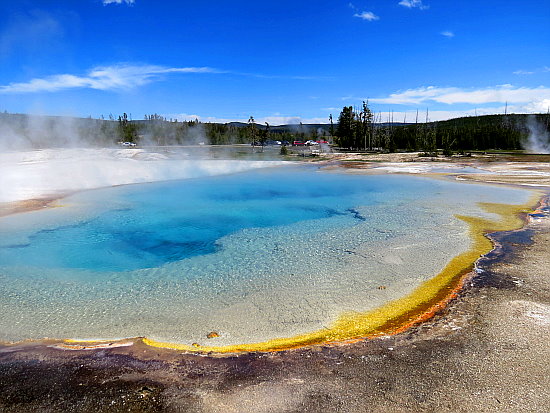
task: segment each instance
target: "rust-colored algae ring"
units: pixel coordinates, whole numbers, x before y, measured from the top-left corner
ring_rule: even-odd
[[[439,274],[424,282],[409,294],[370,311],[364,312],[350,312],[341,314],[330,327],[287,338],[277,338],[262,342],[221,346],[211,346],[194,343],[190,345],[157,341],[149,338],[140,338],[144,344],[154,347],[196,353],[272,352],[292,349],[310,345],[343,343],[385,335],[392,335],[404,331],[412,326],[430,318],[439,310],[445,307],[458,293],[468,278],[475,263],[479,257],[493,250],[493,244],[486,235],[492,232],[514,230],[523,227],[526,214],[532,211],[531,206],[539,202],[540,194],[536,192],[536,199],[531,199],[529,203],[522,205],[483,203],[478,204],[484,211],[498,215],[500,219],[495,221],[477,217],[458,215],[456,217],[468,224],[470,237],[472,241],[471,247],[467,251],[452,258]],[[79,340],[64,340],[67,345],[76,345]],[[94,348],[94,342],[86,341],[85,348]]]

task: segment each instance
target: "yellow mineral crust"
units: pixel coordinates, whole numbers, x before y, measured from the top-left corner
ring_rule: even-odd
[[[421,321],[428,319],[438,310],[446,305],[459,291],[477,259],[492,250],[493,245],[486,235],[491,232],[520,229],[524,224],[520,214],[530,212],[530,207],[537,202],[533,199],[528,204],[518,205],[479,203],[480,207],[487,212],[498,215],[499,219],[495,221],[477,217],[457,215],[456,217],[467,223],[472,243],[469,250],[453,258],[439,274],[423,283],[408,295],[390,302],[376,309],[365,312],[344,312],[330,327],[304,334],[286,338],[279,338],[257,343],[221,346],[210,346],[190,345],[161,342],[146,338],[142,339],[144,343],[151,346],[189,352],[210,353],[263,352],[278,351],[316,344],[338,343],[365,338],[398,333]]]

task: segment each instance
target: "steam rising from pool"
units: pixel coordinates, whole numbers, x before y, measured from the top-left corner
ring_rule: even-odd
[[[528,130],[528,138],[525,143],[525,147],[527,151],[531,153],[544,154],[550,154],[550,136],[548,132],[547,127],[542,122],[538,122],[534,115],[530,115],[527,119],[526,125]]]
[[[234,173],[258,168],[271,167],[282,163],[274,161],[230,160],[197,159],[182,150],[161,153],[153,150],[137,149],[118,149],[106,148],[100,149],[82,148],[74,149],[45,149],[41,150],[0,153],[0,203],[53,196],[69,192],[119,185],[193,178]]]

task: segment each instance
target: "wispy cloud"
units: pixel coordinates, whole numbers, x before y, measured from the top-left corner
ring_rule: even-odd
[[[248,76],[263,79],[278,79],[299,80],[334,80],[334,77],[330,76],[316,76],[294,75],[274,75],[257,73],[239,72],[225,72],[230,73],[236,75],[244,76]]]
[[[134,4],[135,2],[135,0],[103,0],[103,4],[105,5],[112,4],[124,4],[122,3],[129,4]]]
[[[277,75],[271,75],[228,71],[209,67],[169,67],[154,65],[139,65],[120,64],[116,65],[95,67],[83,75],[67,74],[61,74],[40,78],[32,79],[28,82],[12,83],[5,85],[0,85],[0,94],[19,93],[54,92],[69,89],[127,90],[153,82],[162,80],[169,74],[226,74],[263,79],[281,79],[302,81],[319,80],[331,80],[333,77],[321,76]]]
[[[100,90],[112,90],[129,89],[149,83],[153,81],[161,79],[163,75],[175,73],[226,73],[223,71],[207,67],[167,67],[151,65],[117,65],[113,66],[105,66],[93,68],[85,75],[62,74],[50,76],[43,78],[36,78],[27,82],[15,83],[11,83],[0,87],[0,93],[20,93],[53,92],[67,89],[84,88]]]
[[[33,55],[44,53],[45,46],[50,52],[52,47],[60,44],[64,34],[64,28],[55,17],[48,13],[38,10],[32,10],[27,14],[23,14],[12,16],[4,26],[0,32],[0,59],[8,56],[12,54],[22,54],[29,53]]]
[[[431,86],[418,88],[394,93],[384,98],[380,98],[370,99],[370,102],[384,104],[416,105],[428,102],[434,102],[446,104],[467,104],[478,105],[492,103],[528,103],[539,102],[550,99],[550,88],[543,86],[537,88],[517,87],[510,85],[503,85],[499,86],[479,89],[465,89],[454,87],[448,87],[444,88]]]
[[[355,13],[354,16],[363,20],[370,21],[375,21],[380,19],[379,16],[376,15],[372,12],[368,11],[364,11],[360,13]]]
[[[409,8],[417,8],[421,10],[424,10],[429,8],[429,6],[423,4],[422,0],[401,0],[398,4],[404,7]]]
[[[513,74],[518,75],[532,75],[537,73],[541,73],[550,72],[550,67],[546,66],[545,67],[537,69],[531,70],[520,70],[522,69],[513,72]]]
[[[444,31],[440,33],[442,35],[446,37],[451,38],[455,36],[454,32],[450,31]]]

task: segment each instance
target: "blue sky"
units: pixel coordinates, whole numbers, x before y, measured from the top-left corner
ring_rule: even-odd
[[[0,0],[0,111],[100,117],[130,112],[135,120],[152,113],[180,119],[199,118],[204,121],[247,120],[251,114],[259,121],[275,124],[294,122],[327,122],[331,112],[336,119],[343,105],[359,105],[366,98],[383,119],[392,111],[396,121],[413,121],[417,108],[424,116],[427,108],[432,120],[475,114],[502,113],[506,104],[509,111],[519,113],[546,112],[550,104],[550,2],[546,0],[476,0],[468,0],[274,1],[59,0],[55,1]]]

